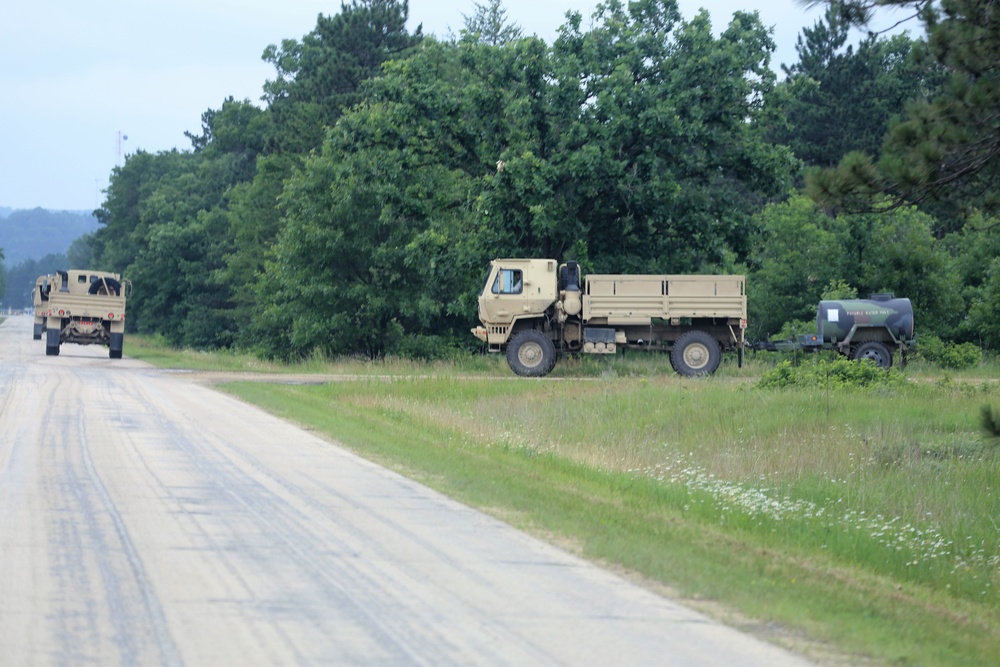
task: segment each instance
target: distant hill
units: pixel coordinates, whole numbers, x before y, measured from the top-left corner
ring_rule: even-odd
[[[39,208],[28,210],[12,210],[0,207],[0,246],[3,250],[5,266],[9,269],[23,261],[31,259],[38,260],[50,254],[65,254],[72,242],[84,235],[96,231],[99,227],[98,221],[90,212],[74,211],[51,211]]]

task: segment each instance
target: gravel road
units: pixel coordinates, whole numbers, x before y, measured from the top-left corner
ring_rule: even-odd
[[[110,360],[104,347],[64,345],[58,357],[45,357],[43,341],[31,341],[31,317],[15,316],[0,324],[0,665],[517,665],[791,666],[808,664],[789,653],[727,627],[345,451],[337,445],[175,373],[158,370],[131,359]]]

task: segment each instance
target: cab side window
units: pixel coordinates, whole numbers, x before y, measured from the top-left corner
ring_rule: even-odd
[[[501,269],[497,275],[492,288],[492,293],[497,294],[521,294],[523,287],[523,280],[522,271],[515,269]]]

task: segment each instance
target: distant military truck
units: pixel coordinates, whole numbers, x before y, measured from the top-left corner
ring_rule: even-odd
[[[122,280],[119,274],[88,270],[56,271],[46,282],[39,278],[43,286],[39,300],[46,304],[42,307],[43,325],[46,337],[46,354],[50,356],[58,355],[61,343],[74,343],[83,345],[98,344],[108,346],[110,359],[122,358],[125,322],[126,297],[131,290],[130,282]],[[36,310],[36,328],[38,315]]]
[[[615,354],[620,348],[668,352],[673,369],[683,376],[710,375],[718,369],[723,351],[737,351],[742,365],[745,337],[747,306],[744,275],[640,275],[590,274],[582,282],[580,268],[574,261],[559,265],[553,259],[499,259],[491,262],[489,274],[479,299],[479,318],[482,324],[471,332],[486,344],[489,351],[505,353],[509,367],[519,376],[542,377],[552,370],[559,354]]]
[[[755,344],[756,349],[779,351],[816,351],[824,349],[833,350],[853,360],[870,360],[884,369],[889,369],[893,362],[893,352],[897,350],[902,360],[915,343],[913,307],[909,299],[896,297],[890,293],[873,294],[867,299],[828,300],[819,302],[817,309],[817,332],[782,341],[771,341]]]
[[[55,280],[55,276],[49,275],[44,275],[37,278],[33,292],[34,317],[33,336],[33,340],[40,340],[45,331],[45,327],[48,308],[48,296],[51,288],[50,282]]]

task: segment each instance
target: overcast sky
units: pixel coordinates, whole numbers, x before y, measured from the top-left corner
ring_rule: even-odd
[[[299,39],[314,28],[318,14],[336,14],[341,6],[340,0],[88,0],[34,0],[30,2],[5,2],[0,10],[0,207],[92,210],[101,203],[111,170],[123,154],[191,148],[184,132],[200,133],[202,112],[220,107],[226,96],[258,102],[264,82],[274,76],[273,68],[259,58],[266,47],[287,38]],[[758,10],[765,24],[773,26],[778,47],[774,66],[796,62],[795,41],[802,27],[814,25],[822,10],[803,10],[794,0],[678,0],[686,21],[707,6],[716,32],[728,25],[734,10]],[[509,21],[551,43],[568,9],[580,12],[587,21],[597,0],[505,0]],[[411,29],[422,23],[424,32],[444,37],[461,29],[464,15],[474,14],[475,1],[409,0]]]

